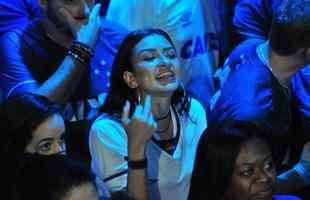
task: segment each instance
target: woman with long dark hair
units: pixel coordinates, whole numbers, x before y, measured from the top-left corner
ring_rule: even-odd
[[[3,161],[2,166],[3,168],[1,176],[7,184],[3,190],[6,193],[14,193],[14,184],[17,178],[19,169],[23,164],[22,159],[26,153],[44,155],[48,156],[54,154],[61,154],[65,152],[65,144],[64,139],[65,129],[65,125],[58,106],[50,101],[45,97],[40,95],[30,93],[26,93],[10,97],[0,105],[0,126],[1,140],[0,151]]]
[[[129,194],[138,199],[146,199],[148,191],[151,199],[186,199],[189,187],[189,181],[192,173],[193,161],[198,141],[203,131],[207,127],[205,110],[196,100],[187,96],[180,82],[180,66],[175,47],[167,33],[158,29],[148,29],[131,32],[123,41],[115,58],[110,79],[110,89],[105,104],[101,107],[102,114],[93,124],[90,135],[90,150],[92,157],[92,168],[99,182],[104,181],[111,192],[128,188]]]
[[[30,93],[26,93],[10,97],[0,105],[0,130],[2,137],[1,153],[5,154],[7,157],[18,160],[18,156],[25,153],[48,155],[60,153],[64,153],[65,149],[64,137],[65,131],[65,125],[59,107],[55,104],[51,102],[45,97],[40,95]]]

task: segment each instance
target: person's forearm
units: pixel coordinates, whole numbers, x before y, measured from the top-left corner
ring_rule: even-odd
[[[281,174],[277,177],[276,192],[279,193],[285,194],[295,192],[295,191],[300,189],[307,185],[303,178],[293,169],[291,169]]]
[[[148,191],[146,177],[146,168],[140,169],[132,169],[128,166],[128,179],[127,186],[128,192],[131,197],[136,200],[147,200],[148,198]],[[132,151],[129,145],[128,152],[128,161],[136,161],[145,159],[144,150],[145,149],[139,149],[141,150],[133,149]]]
[[[60,66],[53,75],[40,86],[35,92],[36,93],[45,96],[51,100],[60,104],[64,104],[66,101],[72,94],[75,90],[86,67],[70,56],[68,56],[70,55],[66,56],[64,60]]]

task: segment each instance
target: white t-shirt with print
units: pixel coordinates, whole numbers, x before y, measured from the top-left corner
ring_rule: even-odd
[[[197,146],[201,135],[207,126],[206,118],[206,114],[200,103],[192,98],[189,113],[190,119],[186,114],[179,116],[180,134],[176,148],[173,154],[171,155],[164,151],[151,140],[147,144],[146,155],[148,162],[147,173],[148,183],[151,199],[172,200],[172,199],[185,200],[187,199]],[[127,154],[127,135],[120,121],[112,118],[103,113],[94,123],[91,129],[89,142],[91,155],[92,156],[91,167],[97,178],[97,182],[100,182],[119,173],[126,172],[128,166],[125,157]],[[111,193],[125,188],[127,184],[127,173],[123,174],[105,182],[105,183]],[[173,125],[176,126],[176,121],[177,117],[173,114]]]

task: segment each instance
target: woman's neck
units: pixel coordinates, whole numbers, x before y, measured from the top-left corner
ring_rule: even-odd
[[[171,103],[171,97],[152,97],[152,112],[155,119],[160,119],[166,116],[169,112],[170,107]]]
[[[155,120],[157,124],[157,128],[156,132],[158,133],[161,140],[167,140],[172,138],[173,137],[173,133],[174,127],[173,128],[172,118],[170,110],[171,101],[171,97],[157,97],[151,96],[152,102],[152,108],[151,108],[154,119]]]

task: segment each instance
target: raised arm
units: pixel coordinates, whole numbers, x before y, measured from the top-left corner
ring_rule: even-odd
[[[64,103],[72,94],[74,92],[85,69],[89,63],[84,63],[79,59],[74,56],[82,57],[80,56],[78,51],[77,53],[67,55],[62,63],[58,68],[56,72],[37,89],[33,92],[43,95],[56,102],[60,103]],[[87,24],[81,26],[80,30],[77,31],[76,36],[76,41],[92,49],[94,48],[97,40],[100,29],[101,23],[99,13],[101,4],[95,5],[90,14],[89,19]],[[74,20],[70,14],[66,13],[67,11],[63,10],[63,14],[67,16],[69,20]]]
[[[92,10],[87,24],[82,26],[76,33],[75,40],[61,64],[57,67],[55,72],[52,75],[42,82],[40,82],[30,69],[33,67],[45,67],[43,66],[29,66],[25,61],[24,54],[30,54],[23,49],[23,39],[21,36],[25,33],[22,31],[17,31],[11,32],[1,37],[0,54],[1,52],[0,63],[1,64],[0,71],[0,86],[5,98],[18,93],[31,92],[46,96],[48,98],[53,101],[61,104],[65,103],[75,90],[83,73],[89,65],[91,55],[87,53],[92,51],[95,46],[100,30],[101,23],[99,15],[100,4],[97,4]],[[81,49],[76,48],[79,44]],[[74,44],[78,44],[75,47]]]
[[[128,101],[127,101],[123,111],[122,121],[125,127],[127,133],[128,141],[128,167],[127,186],[128,192],[130,196],[137,200],[148,200],[148,192],[146,171],[147,165],[147,159],[145,156],[145,152],[147,143],[156,130],[156,123],[154,120],[151,110],[151,99],[148,95],[145,100],[144,105],[138,105],[131,119],[129,119],[129,115],[130,105]]]

